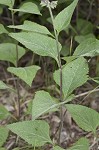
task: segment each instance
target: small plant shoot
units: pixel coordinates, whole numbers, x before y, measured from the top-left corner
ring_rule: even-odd
[[[84,1],[76,0],[5,0],[0,0],[0,68],[0,150],[79,150],[99,150],[99,36],[98,32],[99,28],[98,26],[99,20],[97,7],[99,2],[94,0],[86,0]]]

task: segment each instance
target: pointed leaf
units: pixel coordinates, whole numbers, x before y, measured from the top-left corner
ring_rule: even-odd
[[[73,3],[63,10],[56,16],[54,21],[55,29],[59,32],[63,30],[64,29],[65,29],[69,26],[71,19],[73,13],[76,6],[78,2],[78,0],[74,0]]]
[[[58,56],[56,42],[55,40],[51,38],[44,35],[43,35],[36,33],[30,33],[22,32],[20,33],[11,33],[10,36],[18,41],[24,45],[29,49],[38,54],[38,55],[45,56],[49,56],[53,58],[57,61],[58,61],[58,57],[57,59]],[[61,46],[59,43],[59,47],[61,51]]]
[[[33,79],[34,79],[37,72],[40,68],[40,67],[33,65],[35,66],[23,67],[16,68],[14,67],[9,67],[7,70],[17,76],[25,82],[30,86],[31,86]]]
[[[6,108],[1,104],[0,105],[0,120],[6,119],[9,115],[10,117],[10,114]]]
[[[5,89],[9,89],[10,87],[6,85],[3,81],[0,81],[0,89],[4,90]]]
[[[8,129],[4,127],[0,126],[0,147],[4,144],[8,136]]]
[[[64,149],[58,146],[55,146],[53,150],[64,150]]]
[[[78,20],[77,18],[77,29],[76,29],[80,35],[86,35],[94,32],[93,31],[94,26],[91,22],[84,19],[79,18]]]
[[[17,12],[23,12],[33,14],[41,15],[39,8],[35,3],[30,2],[27,2],[23,3],[21,7],[18,9],[9,9],[15,11],[15,12],[19,11]]]
[[[85,35],[79,35],[75,36],[75,41],[79,43],[79,44],[83,42],[85,39],[85,41],[90,38],[95,38],[94,34],[89,34]]]
[[[99,55],[99,40],[98,40],[94,38],[87,38],[89,39],[85,40],[82,42],[81,43],[76,49],[73,55],[76,56],[92,56],[90,57],[95,56]]]
[[[0,34],[7,33],[8,33],[8,32],[1,23],[0,26]]]
[[[16,0],[0,0],[0,4],[6,5],[12,8],[13,4],[14,6],[14,1]]]
[[[79,58],[71,62],[66,65],[64,65],[62,71],[63,87],[63,92],[65,97],[69,96],[73,91],[73,90],[82,85],[87,81],[88,77],[88,65],[86,61],[82,56],[81,58]],[[60,70],[56,71],[55,71],[54,75],[54,79],[57,84],[60,85]]]
[[[49,126],[47,122],[39,120],[34,120],[36,121],[26,121],[22,122],[14,123],[10,125],[8,125],[8,128],[13,132],[19,136],[23,139],[30,144],[32,144],[34,146],[42,146],[46,143],[52,143],[50,138],[49,135]]]
[[[0,81],[0,90],[5,90],[6,89],[10,90],[14,92],[16,92],[14,89],[7,85],[2,81]]]
[[[32,116],[33,120],[37,118],[46,112],[47,112],[52,109],[54,108],[54,105],[55,107],[57,103],[53,97],[51,97],[49,93],[42,90],[43,91],[40,91],[36,92],[35,99],[34,97],[32,108]]]
[[[40,25],[34,22],[28,21],[26,20],[23,25],[19,25],[15,26],[11,25],[7,27],[12,28],[20,29],[26,31],[39,33],[44,34],[51,35],[52,37],[52,35],[45,26]]]
[[[67,103],[73,100],[74,96],[72,95],[67,98],[66,101],[62,102],[60,102],[53,97],[51,97],[49,93],[42,90],[43,91],[40,91],[36,92],[35,98],[33,100],[33,106],[32,103],[30,102],[28,109],[28,112],[26,113],[30,114],[31,110],[32,109],[32,117],[33,120],[37,119],[37,118],[45,113],[47,113],[51,111],[55,111],[59,110],[57,109],[58,107]],[[32,106],[32,107],[31,109],[31,104]]]
[[[69,105],[66,105],[67,110],[68,110],[75,121],[78,125],[80,127],[84,130],[89,132],[91,131],[95,133],[96,131],[97,126],[98,128],[99,122],[99,113],[98,113],[94,110],[84,106],[71,104],[67,104]]]
[[[16,52],[16,45],[11,43],[4,43],[0,44],[0,60],[7,61],[8,61],[14,64],[15,66],[16,64],[17,57]],[[23,48],[19,46],[18,47],[18,59],[20,59],[25,53],[25,52],[24,48]]]
[[[80,139],[74,144],[75,145],[70,148],[66,150],[89,150],[89,142],[86,138],[82,138]]]

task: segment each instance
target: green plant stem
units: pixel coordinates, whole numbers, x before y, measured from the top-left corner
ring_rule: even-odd
[[[19,85],[19,78],[18,80],[17,78],[16,83],[17,97],[17,116],[19,121],[20,119],[21,112],[20,109],[21,111],[20,104],[20,98]],[[16,69],[18,66],[18,44],[16,44]],[[12,25],[14,26],[15,25],[14,20],[14,11],[13,10],[11,11],[12,19]],[[12,4],[12,8],[13,8],[13,2],[11,0]],[[15,33],[15,29],[14,27],[14,31]]]
[[[34,53],[32,54],[31,65],[35,64],[34,63],[34,58],[35,54]]]
[[[50,14],[53,26],[55,38],[56,39],[56,43],[58,56],[58,64],[60,71],[60,101],[63,102],[63,99],[62,96],[63,98],[62,93],[62,67],[60,53],[59,45],[58,38],[58,34],[55,28],[54,23],[54,19],[52,11],[50,5],[48,5],[48,7]],[[60,106],[60,121],[61,119],[60,123],[59,136],[59,142],[58,140],[60,146],[61,144],[61,134],[63,127],[63,106]]]

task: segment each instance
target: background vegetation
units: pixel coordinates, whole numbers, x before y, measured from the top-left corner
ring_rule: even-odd
[[[62,29],[59,35],[59,41],[63,46],[60,54],[61,58],[61,65],[70,64],[64,71],[64,76],[67,80],[64,79],[63,82],[69,83],[73,70],[69,71],[70,68],[76,68],[79,64],[79,69],[76,74],[75,81],[70,90],[64,83],[62,92],[59,86],[60,86],[59,79],[59,74],[57,70],[62,67],[57,62],[57,54],[52,51],[52,54],[45,54],[39,49],[38,53],[36,50],[32,51],[30,44],[26,43],[24,44],[25,40],[31,43],[31,39],[36,39],[36,45],[43,45],[52,42],[48,38],[50,37],[54,39],[54,32],[51,17],[47,7],[41,7],[40,0],[14,0],[4,0],[0,0],[0,146],[0,150],[17,150],[22,149],[27,150],[31,149],[38,150],[61,150],[65,149],[72,150],[98,150],[99,146],[99,131],[98,127],[99,123],[99,72],[99,0],[79,0],[74,12],[70,11],[71,14],[66,15],[72,15],[71,22],[68,27]],[[56,8],[52,9],[54,18],[60,12],[76,0],[58,0],[58,4]],[[43,136],[46,140],[38,139],[35,136],[31,137],[30,135],[32,131],[38,133]],[[65,107],[65,102],[61,101],[59,103],[61,91],[67,100],[67,106]],[[25,31],[18,37],[16,33],[21,31]],[[61,114],[58,110],[59,105],[62,105]],[[63,16],[62,16],[59,24],[65,21]],[[32,120],[40,118],[33,123],[27,121]],[[76,55],[85,57],[76,59]],[[24,124],[11,124],[16,122],[21,122]],[[36,5],[35,6],[29,5],[23,6],[27,3]],[[39,27],[38,24],[47,27],[45,28]],[[47,48],[51,51],[54,46]],[[32,26],[31,22],[38,23]],[[76,48],[79,44],[81,45],[78,50]],[[26,131],[29,135],[22,134]],[[33,32],[33,36],[27,36]],[[23,24],[27,26],[17,26]],[[67,89],[67,95],[64,95]],[[79,108],[77,105],[83,105]],[[59,131],[61,125],[62,125],[62,129]],[[37,140],[31,141],[32,138]],[[80,44],[84,43],[84,47]],[[34,129],[30,127],[34,125]],[[54,78],[53,79],[53,71],[54,72]],[[39,35],[36,35],[38,31]],[[89,65],[89,71],[87,70]],[[43,123],[42,120],[46,120]],[[61,121],[64,124],[60,124]],[[50,131],[48,130],[50,125]]]

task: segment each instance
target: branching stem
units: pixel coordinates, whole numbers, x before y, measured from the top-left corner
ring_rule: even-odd
[[[54,21],[54,19],[51,7],[50,6],[49,4],[48,7],[51,18],[53,26],[54,32],[56,42],[58,57],[58,64],[60,72],[60,102],[63,102],[62,89],[62,67],[60,53],[59,43],[58,38],[58,34],[55,28]],[[63,109],[61,105],[60,107],[60,121],[61,119],[60,123],[59,136],[59,142],[58,140],[60,146],[61,144],[61,134],[63,126]]]

